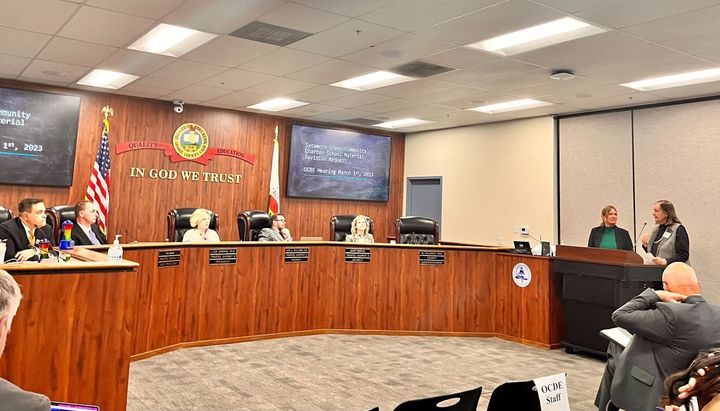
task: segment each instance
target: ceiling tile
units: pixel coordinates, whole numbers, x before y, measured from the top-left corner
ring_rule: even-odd
[[[178,60],[161,68],[153,73],[153,76],[156,77],[192,83],[200,81],[226,70],[223,67],[196,62],[182,60]]]
[[[90,68],[67,64],[46,61],[42,60],[34,59],[27,68],[23,71],[22,76],[28,78],[47,80],[49,81],[61,83],[73,83],[88,72]]]
[[[0,50],[0,54],[27,57],[34,57],[45,46],[52,36],[9,28],[0,27]]]
[[[651,94],[662,97],[672,99],[681,99],[694,98],[706,96],[714,96],[720,94],[720,81],[715,81],[715,82],[692,85],[689,86],[677,87],[659,90],[653,90]]]
[[[241,91],[236,91],[217,98],[212,99],[207,101],[207,103],[216,104],[221,104],[227,107],[244,107],[258,103],[264,100],[264,96],[258,94]]]
[[[471,86],[486,90],[496,91],[498,92],[546,83],[550,84],[559,82],[550,78],[551,70],[543,68],[523,72],[510,76],[501,78],[473,83],[471,83]]]
[[[597,110],[624,107],[667,101],[666,99],[644,93],[637,92],[628,94],[606,97],[582,99],[577,99],[571,102],[570,105],[588,110],[588,109]]]
[[[378,68],[386,68],[402,64],[417,59],[422,59],[427,56],[454,48],[454,46],[416,34],[408,34],[397,38],[351,54],[342,57],[342,59]]]
[[[11,27],[29,31],[50,34],[55,34],[66,22],[78,8],[79,5],[59,0],[0,0],[0,26]]]
[[[664,18],[670,16],[704,8],[718,4],[717,0],[688,0],[684,1],[670,0],[627,0],[623,1],[612,1],[594,9],[582,12],[576,16],[586,21],[608,27],[617,29]]]
[[[292,93],[288,96],[299,101],[309,102],[313,103],[322,102],[356,93],[356,91],[354,90],[331,86],[326,86],[324,85]]]
[[[370,73],[377,70],[363,65],[336,59],[333,59],[311,67],[287,75],[287,77],[324,84],[331,84],[342,80]]]
[[[365,117],[369,116],[373,116],[375,113],[368,112],[363,110],[353,109],[347,109],[343,110],[335,111],[327,113],[321,113],[311,118],[321,121],[339,121],[352,119]]]
[[[426,96],[445,91],[456,87],[455,85],[426,79],[422,79],[380,88],[374,90],[375,93],[395,97],[415,97]],[[434,79],[438,76],[432,78]]]
[[[175,80],[146,76],[139,79],[135,80],[132,84],[136,86],[145,86],[166,89],[174,91],[188,86],[190,83]]]
[[[173,89],[170,89],[158,87],[154,87],[146,85],[136,84],[137,80],[117,91],[120,94],[140,97],[151,98],[159,98],[170,93],[174,91]]]
[[[351,108],[373,103],[375,103],[392,99],[391,97],[375,94],[368,92],[358,92],[353,94],[324,102],[326,104],[333,106],[345,108]]]
[[[437,105],[447,106],[460,109],[467,109],[477,107],[482,105],[505,101],[512,100],[513,98],[507,94],[487,92],[489,91],[476,90],[475,93],[460,97],[454,98],[449,98],[443,101],[438,101]]]
[[[612,5],[616,7],[620,4],[628,0],[533,0],[534,2],[568,13],[576,13],[587,10],[594,9],[599,7]]]
[[[142,34],[153,24],[153,20],[105,10],[87,6],[83,6],[68,22],[59,32],[59,36],[117,47],[123,47]]]
[[[91,67],[96,65],[115,52],[117,49],[112,47],[70,39],[58,37],[54,37],[46,46],[38,56],[38,58],[45,60]]]
[[[149,53],[126,49],[119,49],[112,55],[99,64],[97,68],[116,71],[143,76],[147,75],[176,60],[177,59],[171,57]]]
[[[236,91],[258,84],[269,81],[274,78],[264,74],[242,70],[235,69],[231,69],[218,74],[217,74],[198,83],[202,85],[227,89]]]
[[[314,54],[286,48],[281,48],[239,66],[239,68],[252,71],[280,76],[322,63],[329,60],[331,58]]]
[[[622,31],[654,42],[662,43],[672,40],[685,38],[720,34],[720,26],[717,24],[720,19],[720,6],[716,6],[653,21],[624,28]]]
[[[31,61],[30,58],[14,56],[4,55],[0,55],[0,75],[12,77],[18,76],[21,74]]]
[[[270,96],[273,98],[286,96],[291,93],[306,89],[312,88],[317,86],[317,84],[308,82],[285,78],[277,78],[277,79],[247,88],[245,91]]]
[[[284,3],[284,1],[278,0],[189,0],[162,20],[165,22],[197,30],[218,34],[227,34],[247,24]]]
[[[273,45],[248,40],[230,36],[221,36],[193,50],[182,56],[182,59],[190,60],[227,67],[234,67],[278,49],[278,47]]]
[[[294,114],[299,115],[304,117],[320,115],[321,114],[342,110],[342,107],[338,107],[319,104],[310,104],[307,105],[288,110],[283,111],[283,114]]]
[[[124,0],[120,1],[114,0],[87,0],[86,4],[100,8],[137,16],[144,17],[156,20],[160,19],[185,1],[186,0]]]
[[[187,100],[204,101],[214,99],[223,95],[228,94],[232,91],[226,89],[197,85],[192,85],[173,92],[173,94],[182,99]]]
[[[455,47],[455,48],[423,58],[423,60],[428,61],[428,62],[458,69],[464,68],[497,59],[497,56],[481,52],[477,50],[464,47]]]
[[[313,53],[333,57],[338,57],[358,51],[384,41],[386,41],[404,34],[400,31],[366,22],[361,20],[353,19],[331,29],[319,33],[292,44],[288,47]]]
[[[346,16],[355,17],[368,13],[385,5],[395,0],[365,0],[361,1],[353,0],[294,0],[295,3],[299,3],[311,7]]]
[[[259,21],[282,27],[290,28],[308,33],[315,33],[329,29],[342,23],[348,20],[348,17],[292,3],[285,3],[285,4],[258,18]]]
[[[434,80],[463,85],[468,85],[509,76],[520,73],[537,69],[539,67],[518,61],[504,58],[498,59],[460,70],[441,74],[433,77]]]
[[[409,32],[418,30],[465,15],[501,2],[501,0],[415,0],[413,1],[396,1],[362,16],[362,19],[377,24],[400,29]]]
[[[55,81],[41,78],[37,78],[20,76],[17,80],[30,83],[42,84],[60,87],[70,87],[75,83],[70,83],[62,81]]]
[[[395,110],[416,106],[418,103],[418,101],[414,99],[396,98],[392,98],[392,99],[370,104],[362,105],[356,107],[359,109],[377,113],[383,113]]]

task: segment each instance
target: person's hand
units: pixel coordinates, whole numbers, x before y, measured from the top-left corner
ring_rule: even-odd
[[[283,237],[284,238],[290,238],[291,234],[290,235],[290,230],[286,228],[283,228],[280,230]]]
[[[649,233],[643,233],[640,238],[643,245],[643,246],[647,247],[649,240]]]
[[[30,249],[23,250],[16,253],[15,257],[18,262],[23,262],[28,260],[36,255],[36,252],[34,248],[30,248]]]
[[[687,296],[678,293],[662,290],[657,290],[656,292],[661,301],[666,302],[682,302]]]
[[[667,264],[667,260],[664,258],[662,258],[656,257],[652,259],[653,263],[659,266],[666,266]]]
[[[688,380],[688,384],[682,386],[677,390],[679,391],[678,398],[681,399],[686,399],[691,396],[692,396],[692,392],[695,388],[697,381],[696,377],[692,377]],[[697,371],[697,376],[701,377],[705,375],[705,370],[706,369],[702,368]]]

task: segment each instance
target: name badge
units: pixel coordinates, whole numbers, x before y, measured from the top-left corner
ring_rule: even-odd
[[[665,231],[662,237],[662,238],[666,238],[664,239],[670,238],[670,237],[672,233],[671,231]]]

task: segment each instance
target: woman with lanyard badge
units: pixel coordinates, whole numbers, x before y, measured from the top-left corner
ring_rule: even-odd
[[[689,238],[686,230],[678,218],[673,204],[666,200],[660,200],[654,204],[652,215],[657,226],[652,229],[650,233],[646,233],[641,236],[642,245],[645,250],[654,256],[653,261],[656,265],[666,266],[674,262],[687,262],[689,258]]]

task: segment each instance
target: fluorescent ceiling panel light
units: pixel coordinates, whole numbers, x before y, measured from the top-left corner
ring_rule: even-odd
[[[302,106],[309,104],[309,103],[294,100],[285,98],[277,98],[275,99],[269,100],[249,106],[247,108],[274,112],[286,110]]]
[[[607,31],[606,30],[572,18],[568,17],[531,27],[467,45],[465,46],[505,56],[509,56],[592,35]]]
[[[432,121],[423,120],[414,118],[407,118],[403,119],[396,120],[375,124],[372,126],[392,129],[403,128],[408,127],[430,123],[432,123]]]
[[[130,49],[142,51],[174,57],[178,57],[203,44],[218,36],[217,35],[198,31],[182,27],[161,23],[128,47]]]
[[[709,69],[653,78],[646,79],[629,83],[619,84],[622,86],[642,91],[646,91],[676,87],[703,83],[716,81],[720,80],[720,68]]]
[[[360,91],[364,91],[415,80],[415,78],[394,73],[387,71],[378,71],[369,74],[352,78],[331,84],[333,86],[356,90]]]
[[[469,109],[467,110],[477,111],[489,114],[493,114],[539,107],[551,105],[553,103],[531,99],[519,99],[521,100],[516,100],[493,104],[478,107]]]
[[[77,82],[77,84],[103,88],[118,89],[139,78],[139,76],[113,71],[95,69]]]

